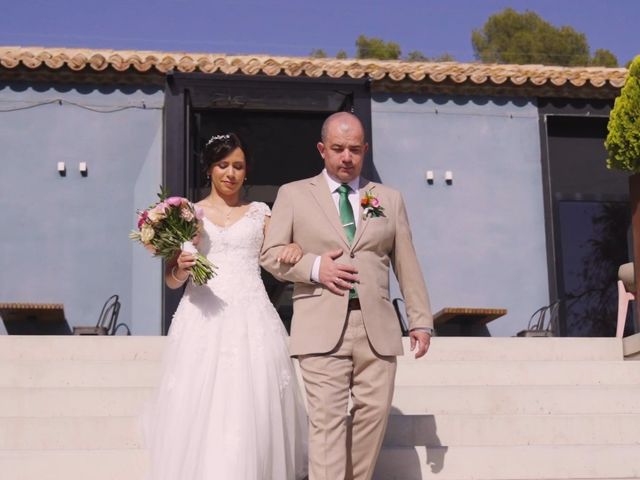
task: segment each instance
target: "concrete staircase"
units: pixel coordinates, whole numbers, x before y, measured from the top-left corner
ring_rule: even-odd
[[[640,479],[640,362],[623,360],[623,341],[611,338],[574,339],[556,338],[477,338],[435,337],[428,358],[417,362],[408,355],[399,359],[396,393],[388,430],[376,473],[376,480],[453,479],[531,480],[536,479]],[[159,362],[166,339],[159,337],[24,337],[0,336],[0,480],[142,480],[147,464],[136,417],[158,380]],[[632,358],[637,339],[625,340],[625,354]]]

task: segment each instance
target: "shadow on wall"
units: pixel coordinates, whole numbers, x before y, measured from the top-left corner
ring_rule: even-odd
[[[376,467],[373,480],[422,480],[431,476],[426,473],[438,474],[443,469],[448,446],[443,446],[437,434],[437,427],[434,415],[404,415],[397,407],[391,407],[388,426],[383,445],[383,449],[393,449],[399,453],[395,455],[381,455]],[[426,463],[422,466],[419,451],[424,448],[425,452]]]
[[[376,92],[373,99],[377,102],[391,101],[397,104],[403,104],[410,101],[416,104],[423,104],[431,102],[437,105],[447,105],[452,103],[458,106],[470,106],[468,105],[482,106],[486,105],[501,106],[511,105],[517,107],[523,107],[530,103],[530,99],[505,96],[504,97],[494,96],[486,96],[480,95],[476,96],[450,95],[433,95],[402,93],[382,93]]]
[[[148,95],[152,95],[163,89],[156,85],[120,85],[106,84],[84,85],[73,83],[30,82],[12,81],[0,81],[0,89],[9,88],[15,92],[23,92],[29,90],[42,93],[53,92],[61,93],[74,92],[81,94],[90,94],[96,92],[103,94],[109,94],[117,92],[126,95],[131,95],[137,93],[142,93]]]

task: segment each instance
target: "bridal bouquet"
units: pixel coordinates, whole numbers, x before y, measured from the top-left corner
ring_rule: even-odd
[[[179,197],[168,197],[166,191],[162,188],[158,195],[159,201],[145,210],[138,211],[137,230],[133,230],[129,235],[131,239],[138,241],[156,256],[160,256],[167,260],[172,258],[181,250],[188,251],[196,256],[196,262],[191,271],[193,282],[197,285],[203,285],[214,276],[216,267],[205,257],[197,252],[191,240],[197,235],[203,212],[185,198]]]

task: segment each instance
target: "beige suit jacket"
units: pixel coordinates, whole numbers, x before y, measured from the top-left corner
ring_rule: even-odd
[[[264,243],[261,258],[261,265],[280,280],[294,282],[293,305],[294,310],[291,329],[290,355],[318,354],[330,352],[339,343],[347,313],[348,295],[336,295],[320,284],[312,283],[310,276],[316,256],[339,249],[345,253],[335,261],[357,267],[360,283],[356,286],[368,338],[377,353],[383,355],[399,355],[403,354],[400,325],[389,297],[389,266],[393,267],[404,298],[410,328],[434,326],[426,287],[413,245],[405,207],[400,193],[388,187],[360,178],[360,195],[371,189],[383,208],[385,216],[363,218],[362,207],[359,212],[360,218],[353,243],[349,245],[325,177],[321,174],[315,177],[283,185],[279,190]],[[294,266],[277,263],[277,258],[281,248],[292,242],[299,244],[304,252],[303,258]]]

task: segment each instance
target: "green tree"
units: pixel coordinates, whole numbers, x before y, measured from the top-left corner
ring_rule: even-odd
[[[367,37],[361,34],[356,41],[356,57],[360,59],[371,58],[386,60],[399,59],[401,55],[401,50],[399,44],[392,42],[387,42],[382,39],[373,37]]]
[[[618,67],[618,60],[616,56],[610,51],[605,49],[597,49],[594,53],[590,63],[592,66],[613,67]]]
[[[337,52],[336,57],[338,59],[344,59],[348,58],[347,52],[343,49],[341,49]]]
[[[419,51],[415,50],[408,53],[406,59],[407,61],[418,62],[448,62],[455,61],[454,57],[447,53],[437,56],[433,57],[429,57],[425,55]]]
[[[430,61],[437,62],[452,62],[456,61],[454,57],[450,54],[448,53],[444,53],[444,54],[434,57],[431,58]]]
[[[481,62],[496,63],[511,63],[520,64],[533,63],[570,66],[588,65],[590,59],[588,42],[585,35],[568,26],[557,28],[543,19],[534,12],[528,11],[520,14],[510,7],[500,12],[491,16],[481,29],[474,30],[472,34],[472,42],[475,55]]]
[[[313,58],[326,58],[327,56],[326,52],[322,49],[312,49],[309,56]]]
[[[415,62],[419,62],[424,61],[424,62],[429,61],[429,58],[422,53],[422,52],[415,50],[408,53],[406,59],[409,61]]]
[[[640,172],[640,55],[635,58],[630,66],[628,76],[622,89],[614,104],[608,123],[608,133],[605,143],[605,147],[608,153],[607,167],[634,172]]]

